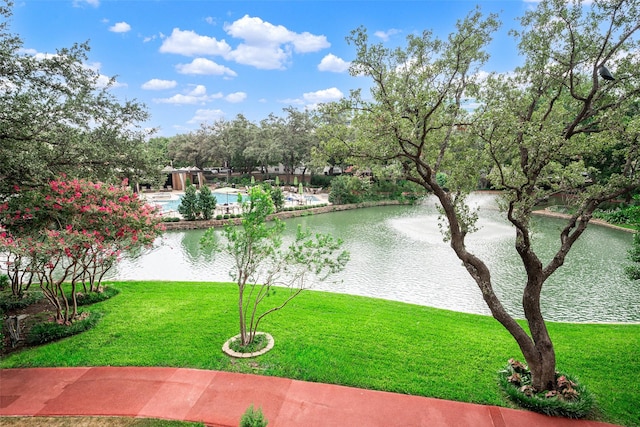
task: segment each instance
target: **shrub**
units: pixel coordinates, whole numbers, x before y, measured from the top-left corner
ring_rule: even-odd
[[[61,324],[54,321],[49,321],[35,324],[29,331],[26,338],[27,345],[38,345],[54,341],[81,333],[94,327],[103,314],[96,312],[86,312],[80,314],[80,319],[73,320],[70,325]]]
[[[329,202],[336,204],[350,204],[360,202],[366,198],[369,192],[370,186],[368,182],[354,176],[341,175],[341,176],[334,178],[331,183],[331,189],[329,195]]]
[[[595,408],[595,400],[592,394],[574,378],[562,373],[556,373],[557,389],[552,391],[545,390],[537,391],[531,385],[531,374],[527,366],[520,362],[511,359],[505,369],[499,372],[499,384],[509,399],[518,406],[536,412],[551,416],[557,416],[571,418],[586,418]]]
[[[628,278],[632,280],[640,280],[640,228],[634,234],[633,246],[628,252],[627,258],[632,264],[625,266],[624,271]]]
[[[8,276],[4,274],[0,274],[0,291],[1,291],[9,287],[10,283],[9,278]]]
[[[178,207],[178,212],[182,215],[184,219],[188,221],[192,221],[196,219],[201,214],[201,210],[199,204],[195,186],[189,183],[188,183],[185,189],[185,192]]]
[[[118,290],[112,287],[105,286],[101,291],[95,292],[81,293],[77,293],[76,299],[78,306],[85,305],[89,305],[104,301],[119,294]]]
[[[322,175],[314,174],[315,175],[311,175],[310,181],[310,185],[312,186],[323,187],[327,188],[326,187],[330,186],[331,182],[335,177],[335,176]]]
[[[635,205],[616,209],[604,211],[598,211],[594,212],[593,216],[604,220],[610,223],[615,224],[640,224],[640,205]]]
[[[180,220],[180,218],[176,217],[163,217],[162,221],[165,222],[179,222]]]
[[[43,292],[26,292],[21,296],[16,296],[11,293],[7,293],[3,292],[0,296],[0,311],[8,311],[21,309],[29,306],[39,301],[44,298]]]
[[[197,197],[197,201],[199,209],[201,212],[203,219],[208,220],[212,218],[217,202],[216,197],[212,194],[210,188],[204,184],[201,189]]]
[[[252,404],[245,412],[242,417],[240,421],[240,427],[266,427],[268,423],[263,414],[261,408],[255,410]]]
[[[263,185],[270,194],[270,196],[274,204],[276,212],[282,211],[284,204],[284,193],[280,187],[273,187],[268,184]]]

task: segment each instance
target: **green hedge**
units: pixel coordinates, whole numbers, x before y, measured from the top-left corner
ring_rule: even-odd
[[[54,321],[50,322],[37,323],[28,332],[26,339],[27,344],[32,345],[38,345],[54,341],[81,333],[94,327],[102,316],[103,313],[95,312],[86,313],[87,317],[80,320],[75,320],[69,325],[60,324]]]

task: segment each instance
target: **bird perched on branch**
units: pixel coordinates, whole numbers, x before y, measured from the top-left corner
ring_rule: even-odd
[[[599,74],[603,79],[608,80],[615,80],[615,79],[607,67],[603,65],[601,65],[598,70]]]

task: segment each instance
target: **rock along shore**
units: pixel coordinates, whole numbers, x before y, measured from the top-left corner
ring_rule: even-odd
[[[296,217],[334,212],[369,207],[412,204],[412,201],[402,202],[396,200],[384,200],[386,201],[364,202],[355,204],[331,205],[305,209],[279,212],[270,216],[269,219],[276,217],[280,219],[287,219]],[[241,222],[242,218],[230,218],[228,219],[220,219],[188,221],[182,220],[178,222],[167,222],[163,223],[167,230],[180,230],[199,229],[218,228],[230,223],[237,225]]]
[[[618,226],[618,225],[611,224],[603,220],[595,218],[592,218],[589,222],[593,224],[610,228],[618,230],[623,231],[634,233],[636,230],[628,228]],[[535,215],[557,218],[567,219],[571,217],[570,215],[562,213],[555,212],[548,209],[544,209],[542,210],[538,210],[531,212]]]
[[[313,215],[369,207],[412,204],[412,201],[401,202],[397,200],[384,200],[386,201],[364,202],[355,204],[333,205],[329,205],[313,208],[279,212],[270,216],[269,219],[276,217],[280,219],[287,219],[302,216]],[[242,218],[230,218],[228,219],[220,219],[188,221],[170,222],[163,223],[167,230],[180,230],[218,228],[222,227],[230,222],[235,225],[239,225]],[[599,219],[591,218],[590,223],[615,229],[622,231],[634,233],[635,230],[618,226]],[[531,212],[535,215],[557,218],[570,218],[570,215],[554,212],[548,209],[544,209]]]

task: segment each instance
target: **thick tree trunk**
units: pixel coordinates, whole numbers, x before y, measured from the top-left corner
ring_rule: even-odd
[[[535,351],[532,353],[523,353],[532,375],[532,385],[537,391],[550,390],[556,390],[555,372],[556,370],[556,361],[554,347],[550,337],[540,309],[540,293],[544,280],[541,269],[531,268],[526,269],[530,277],[523,295],[523,308],[534,344]]]
[[[530,370],[532,379],[532,387],[538,392],[555,390],[557,387],[557,383],[555,378],[556,370],[555,352],[552,345],[546,346],[542,346],[536,343],[536,348],[538,351],[537,357],[533,358],[524,357]]]
[[[431,187],[440,201],[449,222],[449,228],[451,235],[451,247],[481,290],[483,297],[494,318],[503,325],[516,341],[532,373],[532,386],[538,391],[555,389],[555,372],[556,364],[554,348],[547,330],[540,308],[540,293],[544,279],[541,265],[533,253],[528,251],[522,251],[523,247],[517,247],[523,260],[528,277],[528,281],[523,298],[523,307],[530,331],[531,337],[506,310],[493,290],[490,272],[485,263],[474,255],[466,250],[465,243],[466,232],[457,217],[454,205],[449,195],[432,180]],[[516,240],[522,242],[521,235],[518,235]]]

